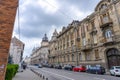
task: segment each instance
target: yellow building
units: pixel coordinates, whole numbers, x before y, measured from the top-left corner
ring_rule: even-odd
[[[120,0],[101,0],[96,7],[94,12],[81,21],[74,21],[66,27],[63,27],[62,31],[58,34],[56,42],[57,49],[56,49],[54,54],[55,56],[55,61],[54,63],[68,64],[77,65],[88,65],[86,66],[93,65],[101,65],[105,67],[107,69],[114,65],[114,66],[119,65],[120,65],[120,6]],[[51,55],[54,53],[50,53]],[[49,59],[51,59],[50,57]]]

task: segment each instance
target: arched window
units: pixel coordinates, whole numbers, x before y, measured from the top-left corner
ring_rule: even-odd
[[[107,4],[102,4],[100,8],[98,9],[101,10],[105,10],[107,8]]]
[[[105,35],[106,38],[111,38],[112,36],[112,31],[110,30],[106,30]]]
[[[101,7],[103,8],[101,9],[106,9],[107,8],[107,4],[103,4]]]

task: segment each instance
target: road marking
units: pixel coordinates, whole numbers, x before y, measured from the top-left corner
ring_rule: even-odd
[[[107,79],[99,78],[95,77],[94,79],[101,80],[105,80]]]
[[[40,70],[47,73],[48,73],[59,76],[70,80],[74,80],[74,79],[61,75],[50,72],[45,70]]]

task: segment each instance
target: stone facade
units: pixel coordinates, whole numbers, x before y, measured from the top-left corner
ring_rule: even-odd
[[[16,12],[16,11],[18,4],[18,0],[0,0],[0,80],[4,80],[6,69],[7,60],[9,53],[8,55],[10,43],[13,29],[14,23]]]
[[[15,37],[13,37],[11,41],[10,50],[9,52],[11,57],[12,57],[13,62],[14,64],[18,64],[22,61],[23,57],[22,59],[23,55],[24,49],[25,44],[21,41]]]
[[[107,69],[114,65],[120,65],[120,43],[120,5],[120,1],[118,0],[101,0],[96,7],[94,12],[81,21],[74,21],[66,27],[63,27],[62,31],[58,34],[57,39],[55,43],[52,43],[58,45],[54,48],[58,48],[54,51],[56,52],[49,51],[51,52],[50,55],[49,59],[51,62],[52,63],[69,64],[76,65],[84,65],[89,67],[90,66],[95,65],[99,65],[103,66]]]
[[[38,48],[33,49],[33,51],[31,55],[31,62],[32,66],[34,64],[43,64],[43,65],[48,63],[48,44],[49,46],[47,35],[46,37],[46,33],[42,40],[41,45],[41,47],[36,47]]]

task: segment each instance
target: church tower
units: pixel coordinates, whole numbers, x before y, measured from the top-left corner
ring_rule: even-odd
[[[51,40],[51,41],[55,41],[57,37],[58,34],[55,28],[55,32],[54,30]]]
[[[49,44],[47,35],[45,34],[43,38],[42,37],[41,47],[45,46],[49,46],[47,45]]]

